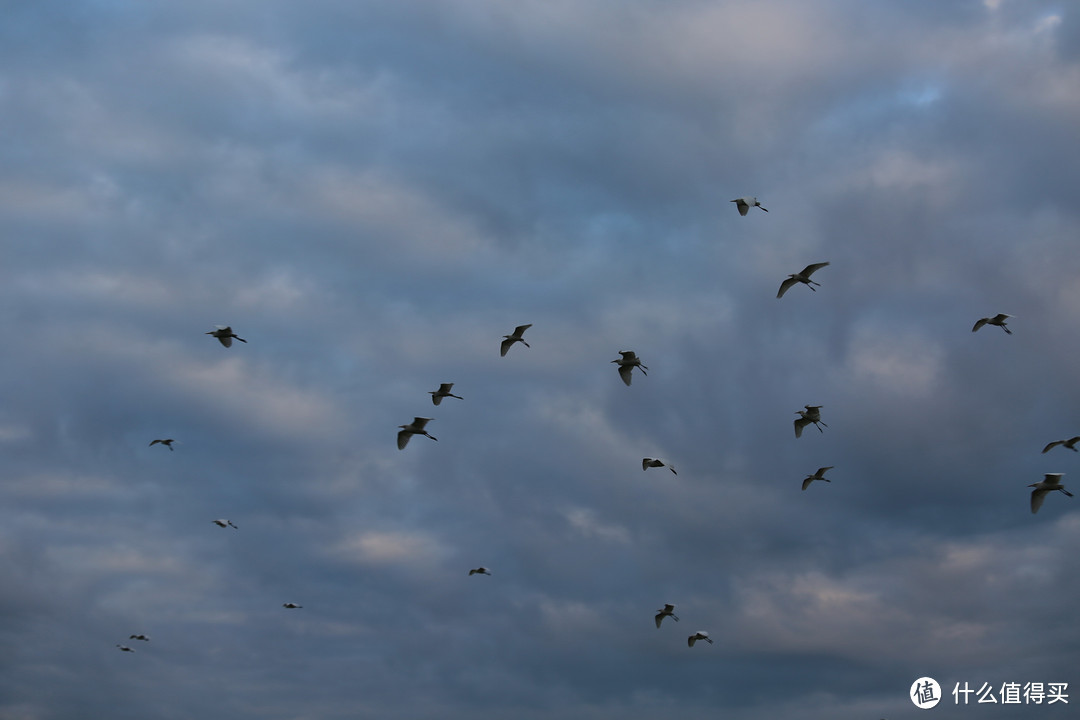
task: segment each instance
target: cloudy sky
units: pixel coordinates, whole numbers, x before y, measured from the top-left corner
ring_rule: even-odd
[[[1080,434],[1080,8],[1065,2],[893,0],[187,0],[183,2],[8,0],[0,27],[0,328],[5,338],[0,382],[0,716],[3,720],[176,719],[217,716],[243,720],[579,718],[888,719],[917,715],[908,688],[921,675],[937,678],[946,696],[937,717],[1066,718],[1079,701],[1080,500],[1053,493],[1033,516],[1027,486],[1054,471],[1080,491],[1080,454],[1043,445]],[[950,691],[962,684],[1069,683],[1071,705],[956,707]],[[650,369],[626,388],[611,361],[633,349]],[[775,298],[784,277],[821,260],[816,293],[801,285]],[[432,417],[430,433],[397,450],[396,430],[415,416]],[[796,409],[821,404],[825,430],[792,433]],[[247,341],[226,349],[204,332],[228,324]],[[499,357],[500,338],[525,322],[528,342]],[[730,199],[755,195],[768,210],[740,217]],[[461,396],[433,407],[429,393],[445,381]],[[830,481],[799,491],[802,478],[828,464]],[[1009,312],[1012,336],[975,320]],[[652,620],[663,603],[675,603],[680,622]],[[644,456],[663,458],[679,471],[640,468]],[[687,648],[686,636],[701,628],[716,641]]]

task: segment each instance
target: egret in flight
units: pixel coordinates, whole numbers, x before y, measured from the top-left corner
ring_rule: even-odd
[[[804,427],[809,424],[813,424],[823,433],[821,426],[828,427],[820,418],[820,408],[824,406],[813,406],[805,405],[805,410],[795,411],[801,418],[794,420],[794,429],[796,438],[800,438]]]
[[[755,197],[741,197],[730,201],[736,203],[740,216],[746,216],[752,207],[757,207],[766,212],[768,212]]]
[[[149,642],[150,638],[144,634],[134,634],[129,636],[129,639],[134,639],[142,641]]]
[[[1080,436],[1076,436],[1065,440],[1061,440],[1048,443],[1041,452],[1046,453],[1056,446],[1063,446],[1075,452],[1079,452],[1075,446],[1080,440]]]
[[[414,417],[413,422],[407,425],[399,425],[400,430],[397,437],[397,444],[399,449],[404,449],[413,435],[418,434],[426,436],[434,440],[438,439],[433,437],[424,429],[426,425],[433,418]]]
[[[468,575],[471,576],[475,574],[492,575],[488,568],[484,567],[479,567],[474,569],[470,569]]]
[[[643,458],[642,463],[643,471],[652,468],[667,467],[672,473],[677,475],[677,473],[673,466],[669,465],[658,459],[648,458]]]
[[[610,361],[618,364],[618,372],[622,380],[627,386],[631,386],[632,374],[633,367],[638,367],[644,375],[647,375],[647,366],[644,366],[634,351],[618,351],[622,358]]]
[[[452,394],[451,390],[454,384],[455,383],[441,383],[439,389],[436,391],[429,391],[429,394],[432,395],[432,401],[434,405],[438,406],[444,397],[451,397],[459,399],[464,399],[459,396]]]
[[[679,619],[674,613],[675,604],[665,604],[663,608],[657,611],[655,618],[656,627],[659,629],[664,618],[671,616],[677,623]]]
[[[813,481],[818,480],[820,481],[831,482],[828,478],[824,477],[824,473],[828,470],[833,468],[834,466],[820,467],[814,474],[806,476],[802,483],[802,490],[805,491]]]
[[[1073,494],[1066,490],[1061,483],[1061,478],[1064,473],[1046,473],[1043,481],[1029,485],[1028,487],[1035,488],[1031,495],[1031,511],[1033,514],[1037,513],[1044,501],[1047,494],[1052,491],[1059,491],[1072,498]]]
[[[501,344],[500,351],[500,356],[505,356],[512,345],[519,341],[527,347],[531,347],[522,337],[523,333],[533,325],[528,324],[517,326],[512,334],[508,335],[503,335],[504,339]]]
[[[698,640],[703,640],[711,644],[714,642],[708,635],[707,631],[698,631],[688,637],[688,643],[689,647],[693,647]]]
[[[167,447],[172,451],[173,449],[172,445],[175,441],[171,437],[166,439],[155,439],[150,442],[148,446],[152,446],[156,444],[161,444]]]
[[[246,343],[248,342],[234,333],[230,326],[223,326],[217,325],[215,330],[206,332],[205,334],[211,335],[219,340],[223,346],[227,348],[231,347],[233,338],[242,342]]]
[[[987,324],[1001,327],[1008,335],[1013,333],[1009,330],[1006,324],[1006,320],[1012,316],[1004,313],[1000,313],[990,318],[980,318],[975,324],[972,329],[972,332],[976,332],[982,327]]]
[[[226,519],[222,518],[223,519],[218,519],[212,520],[212,523],[222,528],[231,527],[235,529],[239,528],[233,524],[231,520]]]
[[[291,602],[282,603],[284,608],[291,609],[299,609],[303,608],[303,606]]]
[[[132,648],[120,644],[116,644],[116,647],[120,649],[121,651],[126,652],[134,652],[136,651]]]
[[[822,262],[808,265],[801,271],[794,274],[790,274],[786,280],[782,282],[776,297],[781,298],[791,287],[798,283],[805,283],[812,291],[816,291],[814,285],[820,286],[820,283],[811,280],[810,277],[816,271],[830,264],[829,262]]]

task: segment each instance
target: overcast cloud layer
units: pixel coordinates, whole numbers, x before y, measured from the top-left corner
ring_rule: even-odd
[[[1080,10],[1069,2],[697,0],[189,0],[182,2],[14,0],[0,22],[0,330],[5,338],[0,383],[0,715],[5,720],[464,718],[692,718],[857,720],[914,716],[908,688],[920,675],[936,677],[946,695],[937,717],[1065,718],[1080,704],[1080,499],[1053,493],[1033,516],[1027,486],[1053,471],[1080,492],[1080,454],[1043,445],[1080,434]],[[955,707],[950,690],[960,684],[1069,683],[1070,704]],[[826,261],[816,293],[797,285],[778,301],[779,282],[809,263]],[[624,387],[611,361],[634,349],[649,369]],[[796,409],[820,404],[827,429],[792,433]],[[432,417],[429,432],[398,451],[394,436],[414,416]],[[499,357],[500,338],[525,322],[528,342]],[[247,341],[226,349],[205,332],[226,324]],[[740,217],[730,199],[752,194],[769,210]],[[428,394],[445,381],[461,396],[434,407]],[[801,478],[828,464],[830,481],[800,491]],[[1009,312],[1012,336],[975,320]],[[663,603],[675,603],[680,622],[652,620]],[[642,457],[660,457],[678,470],[641,469]],[[716,641],[687,648],[686,636],[702,628]]]

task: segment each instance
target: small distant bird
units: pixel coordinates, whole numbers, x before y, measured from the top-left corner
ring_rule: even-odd
[[[671,466],[658,459],[647,458],[643,458],[642,463],[643,471],[652,468],[667,467],[673,474],[677,474],[676,470]]]
[[[150,442],[148,446],[152,446],[156,444],[161,444],[167,447],[172,451],[175,449],[171,446],[175,441],[171,437],[166,439],[155,439]]]
[[[245,343],[248,342],[234,333],[230,326],[224,326],[216,325],[216,330],[204,333],[211,335],[219,340],[223,346],[227,348],[231,347],[233,338]]]
[[[432,401],[434,405],[438,406],[444,397],[451,397],[459,399],[463,399],[462,397],[452,394],[451,391],[454,383],[441,383],[439,389],[436,391],[429,391],[429,394],[432,395]]]
[[[656,627],[659,629],[664,618],[670,616],[678,623],[679,619],[674,613],[675,604],[665,604],[663,608],[657,611],[655,618]]]
[[[120,649],[121,651],[126,652],[134,652],[136,651],[132,648],[120,644],[116,644],[116,647]]]
[[[740,215],[746,216],[752,207],[757,207],[766,212],[768,212],[755,197],[742,197],[730,201],[736,203]]]
[[[528,324],[517,326],[511,335],[503,335],[504,339],[501,344],[500,351],[500,356],[505,356],[512,345],[519,341],[527,347],[531,347],[522,337],[523,333],[533,324]]]
[[[796,438],[800,438],[804,427],[809,424],[813,424],[823,433],[821,426],[828,427],[820,418],[820,408],[824,406],[813,406],[805,405],[805,410],[795,411],[801,418],[794,420],[794,429]]]
[[[693,647],[698,640],[703,640],[709,643],[709,644],[713,644],[714,641],[708,637],[708,633],[704,631],[698,631],[692,635],[688,636],[688,643],[689,647]]]
[[[302,607],[304,606],[289,602],[285,602],[287,603],[283,603],[283,607],[290,609],[297,609],[304,608]]]
[[[798,283],[804,283],[813,291],[817,291],[813,286],[821,284],[811,280],[810,277],[816,271],[830,264],[829,262],[822,262],[808,265],[801,271],[794,274],[790,274],[787,279],[783,281],[777,294],[777,298],[781,298],[791,287]]]
[[[397,436],[397,443],[399,450],[404,449],[413,435],[418,434],[426,436],[434,440],[438,439],[433,437],[424,429],[426,425],[433,418],[414,417],[413,422],[407,425],[401,425],[397,427],[401,428]]]
[[[1031,513],[1036,514],[1044,501],[1047,494],[1052,491],[1059,491],[1072,498],[1073,494],[1067,491],[1061,483],[1061,478],[1064,473],[1046,473],[1043,481],[1029,485],[1028,487],[1035,488],[1031,495]]]
[[[471,576],[475,574],[492,575],[488,568],[484,567],[479,567],[474,569],[470,569],[468,575]]]
[[[642,374],[647,375],[647,366],[644,366],[634,351],[618,351],[622,358],[610,361],[618,364],[618,372],[622,380],[627,386],[631,386],[632,375],[632,371],[635,366],[642,370]]]
[[[149,642],[150,638],[143,634],[134,634],[129,636],[129,639],[134,639],[142,641]]]
[[[972,332],[976,332],[983,326],[988,324],[1001,327],[1008,335],[1013,333],[1009,330],[1006,324],[1006,320],[1012,316],[1004,313],[1000,313],[991,318],[980,318],[975,324],[972,329]]]
[[[1061,440],[1048,443],[1041,452],[1046,453],[1053,448],[1060,445],[1065,447],[1075,452],[1079,452],[1075,446],[1080,440],[1080,436],[1076,436],[1065,440]]]
[[[833,468],[834,466],[820,467],[814,474],[806,476],[802,483],[802,490],[805,491],[814,480],[818,480],[828,482],[832,482],[828,478],[824,477],[824,473],[828,470]]]
[[[212,523],[222,528],[231,527],[235,529],[239,528],[231,522],[233,521],[223,518],[219,519],[212,520]]]

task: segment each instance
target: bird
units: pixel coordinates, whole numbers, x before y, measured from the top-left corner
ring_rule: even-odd
[[[134,639],[149,642],[150,638],[143,634],[134,634],[129,636],[129,639]]]
[[[698,631],[688,637],[688,643],[689,647],[693,647],[698,640],[703,640],[711,644],[714,642],[708,635],[707,631]]]
[[[802,490],[805,491],[814,480],[822,480],[826,482],[832,482],[828,478],[824,477],[824,473],[828,470],[833,468],[835,466],[827,466],[819,468],[814,474],[806,476],[802,483]]]
[[[1006,321],[1007,319],[1014,316],[1002,313],[1000,313],[991,318],[980,318],[975,324],[972,329],[972,332],[976,332],[983,326],[987,324],[998,326],[1002,328],[1006,334],[1012,334],[1012,331],[1007,328]]]
[[[420,434],[428,437],[434,440],[438,439],[429,434],[424,428],[427,423],[433,419],[431,418],[414,417],[413,422],[407,425],[400,425],[400,430],[397,437],[397,444],[399,449],[404,449],[414,434]]]
[[[678,623],[679,619],[674,613],[675,604],[665,604],[663,608],[657,611],[655,618],[656,627],[659,629],[664,618],[670,616]]]
[[[643,458],[642,463],[643,471],[652,468],[667,467],[672,473],[677,475],[677,473],[673,466],[671,466],[658,459],[647,458]]]
[[[805,410],[795,411],[801,418],[794,420],[794,429],[796,438],[800,438],[804,427],[809,424],[813,424],[823,433],[821,426],[829,427],[820,420],[820,408],[824,406],[813,406],[805,405]]]
[[[740,215],[746,216],[752,207],[758,207],[763,211],[768,212],[755,197],[741,197],[730,201],[736,203]]]
[[[644,366],[634,351],[618,351],[622,358],[610,361],[618,364],[618,372],[622,380],[627,386],[631,386],[632,374],[633,367],[641,368],[643,374],[647,376],[647,366]]]
[[[517,326],[511,335],[503,335],[504,339],[501,344],[500,351],[500,356],[505,356],[512,345],[519,341],[527,347],[532,347],[522,338],[522,334],[533,324],[528,324]]]
[[[1051,491],[1059,491],[1069,497],[1073,497],[1072,493],[1068,492],[1060,482],[1063,473],[1046,473],[1043,481],[1029,485],[1028,487],[1036,488],[1032,491],[1031,498],[1031,510],[1032,514],[1037,513],[1044,501],[1047,494]]]
[[[470,569],[468,575],[471,576],[475,574],[492,575],[488,568],[484,567],[477,567],[479,568]]]
[[[118,644],[116,644],[116,647],[120,649],[121,651],[126,652],[135,652],[135,650],[134,649],[124,645]]]
[[[817,290],[812,286],[821,284],[810,279],[811,275],[818,270],[830,264],[829,262],[822,262],[808,265],[801,271],[797,273],[788,275],[788,279],[783,281],[777,294],[777,298],[781,298],[793,285],[800,282],[805,284],[813,291]]]
[[[152,446],[156,444],[161,444],[167,447],[172,451],[175,449],[171,446],[175,441],[171,437],[166,439],[155,439],[150,442],[148,446]]]
[[[1061,440],[1048,443],[1041,452],[1046,453],[1051,449],[1059,445],[1063,446],[1075,452],[1079,452],[1075,446],[1080,440],[1080,436],[1076,436],[1065,440]]]
[[[211,335],[219,340],[223,346],[227,348],[231,347],[233,337],[234,338],[242,342],[246,343],[248,342],[234,333],[230,326],[224,326],[216,325],[216,330],[206,332],[205,334]]]
[[[218,519],[212,520],[212,523],[222,528],[231,527],[235,529],[239,528],[230,520],[222,518],[223,519]]]
[[[300,609],[304,606],[289,602],[285,602],[287,603],[283,603],[283,607],[290,609]]]
[[[432,395],[432,401],[434,405],[438,406],[444,397],[451,397],[459,399],[463,399],[462,397],[455,395],[450,392],[454,384],[455,383],[441,383],[439,389],[436,391],[429,391],[429,394]]]

